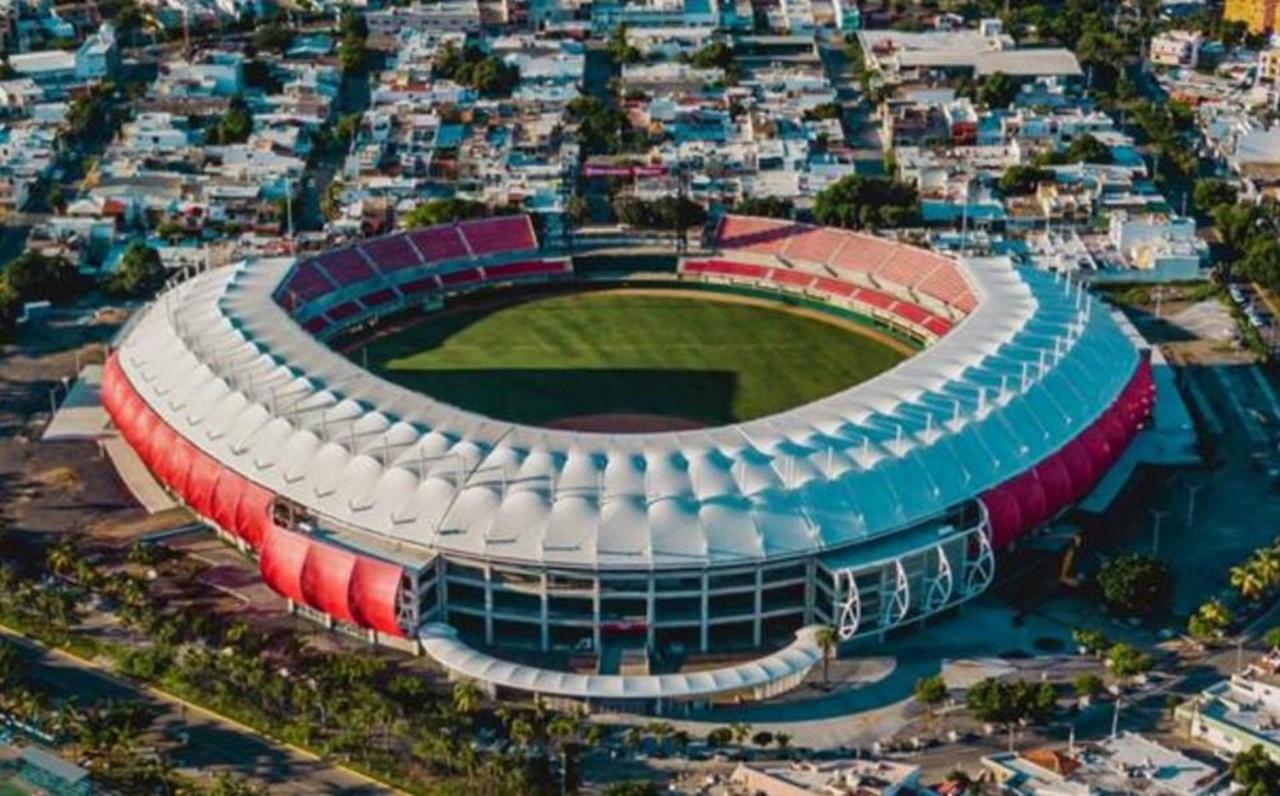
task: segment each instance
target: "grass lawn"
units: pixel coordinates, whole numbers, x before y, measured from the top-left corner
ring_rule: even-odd
[[[494,417],[531,424],[596,414],[645,414],[678,418],[714,425],[746,420],[767,415],[826,396],[890,368],[904,358],[904,354],[875,339],[839,325],[778,308],[748,305],[718,298],[610,292],[543,295],[526,301],[484,308],[459,308],[367,344],[369,368],[387,379],[446,402]]]

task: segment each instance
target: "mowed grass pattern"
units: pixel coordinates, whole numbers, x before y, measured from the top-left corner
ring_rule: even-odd
[[[753,419],[824,397],[890,368],[905,355],[875,339],[836,324],[776,308],[706,298],[627,293],[591,292],[548,296],[484,309],[451,311],[367,344],[368,368],[387,379],[465,409],[520,423],[542,424],[569,417],[619,413],[659,415],[714,425]]]

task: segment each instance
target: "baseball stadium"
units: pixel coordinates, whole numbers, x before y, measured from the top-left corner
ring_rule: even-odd
[[[1090,492],[1150,418],[1154,397],[1149,357],[1118,320],[1077,282],[994,258],[954,257],[862,233],[769,219],[724,215],[683,251],[540,246],[528,216],[471,220],[362,240],[338,249],[208,270],[168,288],[123,330],[103,372],[102,398],[115,426],[160,483],[256,561],[263,580],[298,613],[343,633],[421,654],[492,691],[534,693],[549,699],[669,713],[723,701],[764,698],[796,686],[821,659],[818,629],[831,626],[842,640],[876,638],[955,608],[988,588],[1005,551]]]

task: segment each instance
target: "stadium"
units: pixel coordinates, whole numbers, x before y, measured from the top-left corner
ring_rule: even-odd
[[[762,698],[794,686],[822,659],[816,628],[833,626],[842,640],[879,636],[957,607],[993,582],[1000,553],[1090,492],[1149,418],[1154,398],[1149,358],[1124,327],[1077,283],[995,258],[955,258],[861,233],[732,215],[718,219],[695,250],[667,257],[562,253],[540,246],[527,216],[502,216],[399,233],[297,258],[258,259],[202,273],[168,289],[124,329],[103,373],[102,401],[121,434],[162,484],[256,560],[263,580],[297,612],[351,635],[429,655],[452,673],[487,686],[604,706],[672,712],[723,700]],[[455,388],[477,359],[434,374],[435,384],[455,387],[450,401],[392,380],[379,349],[419,323],[451,317],[458,328],[483,330],[487,313],[613,294],[621,287],[643,295],[676,291],[683,301],[780,308],[826,318],[874,340],[856,351],[894,348],[901,353],[834,381],[815,378],[794,406],[726,407],[722,400],[682,418],[664,416],[713,387],[669,388],[695,376],[677,374],[650,391],[629,381],[616,412],[605,401],[559,423],[565,400],[526,415],[514,370],[495,367],[466,391]],[[745,371],[766,366],[775,385],[799,384],[821,359],[806,329],[749,335],[758,322],[746,317],[712,357],[737,348]],[[492,333],[518,347],[536,324],[520,314]],[[665,322],[668,313],[635,332],[715,338]],[[681,348],[665,338],[642,366]],[[569,378],[588,380],[574,395],[598,395],[584,368]],[[596,318],[579,336],[588,338],[610,322]],[[516,400],[494,398],[509,377]],[[559,383],[537,387],[543,396],[567,392]],[[608,339],[625,341],[632,326],[621,324]],[[432,356],[450,354],[442,332]],[[588,364],[616,361],[594,349]]]

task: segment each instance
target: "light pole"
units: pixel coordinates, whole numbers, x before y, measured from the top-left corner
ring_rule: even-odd
[[[1192,527],[1194,521],[1194,517],[1196,505],[1196,498],[1199,491],[1203,488],[1204,484],[1193,484],[1188,487],[1188,499],[1187,518],[1186,523],[1188,528]]]
[[[1149,509],[1154,521],[1153,533],[1152,555],[1157,557],[1159,550],[1161,524],[1162,518],[1168,512],[1164,510]]]

